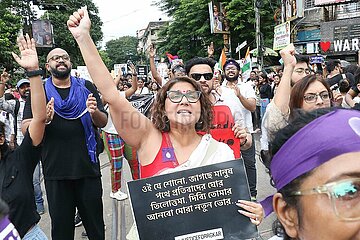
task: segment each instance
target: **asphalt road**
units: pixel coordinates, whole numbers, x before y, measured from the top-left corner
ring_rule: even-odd
[[[126,231],[127,233],[132,226],[133,220],[129,200],[119,202],[112,200],[109,196],[111,190],[110,181],[110,168],[108,159],[106,154],[102,153],[100,156],[100,160],[102,168],[102,179],[104,194],[103,192],[104,213],[104,217],[106,228],[106,240],[125,240]],[[257,157],[258,195],[258,199],[263,199],[274,191],[270,184],[269,177],[264,167]],[[274,215],[271,215],[263,221],[259,227],[260,239],[267,239],[272,236],[271,225],[275,218]],[[44,185],[42,184],[44,195],[46,212],[42,216],[40,223],[40,226],[48,237],[51,239],[51,221],[47,209],[46,194],[44,190]],[[124,192],[127,192],[125,181],[131,180],[131,176],[128,164],[124,162],[123,179],[122,188]],[[86,239],[81,237],[81,234],[84,230],[83,226],[75,228],[75,240]],[[258,147],[260,145],[258,140],[259,136],[255,136],[257,153],[259,151]],[[116,218],[116,212],[117,214],[118,224],[113,226],[113,218]],[[115,238],[116,232],[111,230],[117,228],[117,238]]]

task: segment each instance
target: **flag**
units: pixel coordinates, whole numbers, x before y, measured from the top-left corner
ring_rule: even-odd
[[[243,73],[249,70],[251,70],[251,63],[250,52],[250,48],[248,47],[245,57],[245,60],[242,68],[241,69]]]
[[[225,64],[226,58],[225,51],[223,47],[222,52],[220,56],[219,63],[219,67],[222,71],[223,69],[223,65]]]
[[[241,70],[243,77],[243,78],[245,81],[250,77],[251,67],[251,62],[250,51],[250,47],[247,48],[249,49],[247,49],[245,57]]]
[[[168,52],[165,53],[168,58],[169,62],[171,63],[173,60],[178,59],[180,58],[176,55],[173,55]]]

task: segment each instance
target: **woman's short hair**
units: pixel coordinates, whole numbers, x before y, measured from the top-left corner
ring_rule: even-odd
[[[153,123],[157,129],[163,132],[167,132],[170,131],[169,121],[166,115],[165,108],[165,101],[167,97],[167,92],[177,83],[182,82],[186,82],[192,85],[196,91],[201,91],[200,99],[199,99],[201,107],[201,113],[200,118],[196,126],[196,131],[209,132],[212,125],[213,113],[212,109],[212,105],[209,99],[207,94],[203,92],[201,87],[198,82],[190,78],[183,76],[185,77],[178,77],[174,79],[169,81],[159,90],[157,94],[156,99],[151,109],[151,118]]]
[[[295,109],[301,109],[303,105],[304,97],[304,95],[310,84],[316,81],[318,81],[323,84],[325,88],[326,88],[330,95],[331,100],[332,98],[332,94],[330,89],[328,85],[322,76],[313,75],[309,75],[303,78],[294,85],[291,91],[290,98],[289,106],[290,110],[290,117],[291,119],[294,115],[293,114]]]
[[[261,76],[263,78],[266,83],[268,83],[269,80],[267,74],[263,72],[262,72],[258,75]]]

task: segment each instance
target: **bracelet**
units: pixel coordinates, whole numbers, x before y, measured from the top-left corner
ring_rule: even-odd
[[[6,84],[4,82],[0,82],[0,84]]]
[[[247,142],[247,138],[244,139],[246,140],[242,143],[240,143],[240,147],[244,146]]]
[[[40,67],[40,69],[32,71],[27,71],[26,73],[27,77],[31,78],[29,77],[39,76],[43,75],[43,71]]]

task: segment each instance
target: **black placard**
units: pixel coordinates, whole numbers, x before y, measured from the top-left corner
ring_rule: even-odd
[[[235,204],[239,199],[250,200],[250,195],[243,160],[241,159],[221,163],[153,177],[129,182],[128,185],[133,212],[139,234],[141,240],[166,240],[173,239],[177,240],[214,239],[246,239],[253,238],[258,236],[257,227],[250,222],[249,218],[238,213],[238,208]]]
[[[150,116],[150,109],[154,101],[154,95],[152,94],[133,94],[132,96],[128,98],[129,101],[132,105],[135,108],[141,113],[148,117]]]
[[[147,71],[147,66],[145,65],[138,65],[136,66],[137,70],[138,77],[145,78],[146,80],[148,69]]]

